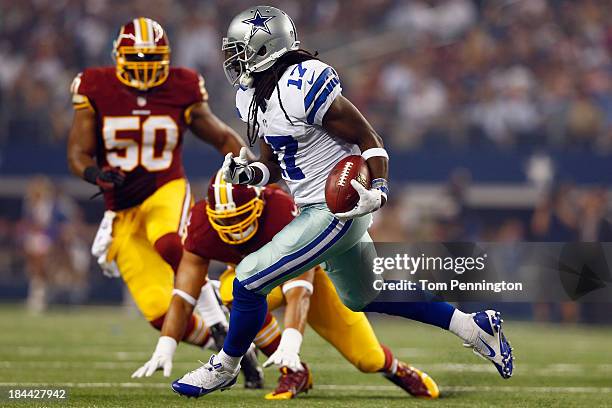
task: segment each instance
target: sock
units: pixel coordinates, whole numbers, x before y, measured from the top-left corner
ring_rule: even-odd
[[[198,346],[202,347],[206,345],[210,338],[210,332],[202,318],[198,315],[194,313],[191,317],[190,321],[187,327],[182,341]]]
[[[262,327],[267,313],[267,305],[266,296],[248,290],[236,279],[234,279],[233,286],[233,298],[232,309],[230,315],[230,323],[227,335],[224,343],[223,352],[230,356],[237,357],[243,356],[246,352]]]
[[[159,331],[162,329],[165,318],[165,314],[153,320],[149,321],[149,324]]]
[[[473,336],[474,330],[474,326],[472,323],[472,314],[464,313],[457,309],[455,309],[451,319],[449,327],[449,331],[450,331],[465,341],[471,341]]]
[[[375,312],[404,317],[413,320],[432,325],[448,330],[455,307],[445,302],[372,302],[363,309],[364,312]]]
[[[202,288],[202,290],[196,306],[198,312],[202,317],[208,326],[211,327],[219,323],[226,327],[228,326],[227,318],[220,305],[212,285],[209,280]]]
[[[380,346],[384,353],[385,359],[384,366],[378,371],[385,373],[393,375],[395,374],[397,370],[398,360],[394,357],[392,351],[386,346],[380,343]]]
[[[191,344],[202,347],[206,345],[210,338],[210,332],[199,315],[195,313],[190,317],[182,341]],[[165,318],[165,314],[154,320],[150,321],[151,325],[158,330],[162,329]]]
[[[262,329],[258,333],[254,340],[255,345],[268,357],[274,353],[279,346],[282,335],[277,320],[272,314],[268,312],[265,319]]]
[[[226,352],[222,349],[216,356],[219,361],[225,369],[231,372],[235,372],[239,369],[240,363],[242,359],[242,356],[236,357],[231,356],[225,353]]]
[[[178,233],[168,233],[159,238],[155,243],[154,246],[156,250],[166,263],[170,265],[175,273],[177,272],[182,256],[183,248],[181,239]]]

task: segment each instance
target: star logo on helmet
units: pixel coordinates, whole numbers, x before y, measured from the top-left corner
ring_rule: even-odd
[[[276,16],[269,16],[265,17],[261,15],[259,10],[256,9],[254,17],[250,18],[251,19],[242,20],[243,23],[251,25],[251,36],[258,32],[260,30],[267,33],[271,35],[270,29],[267,25],[267,22]]]

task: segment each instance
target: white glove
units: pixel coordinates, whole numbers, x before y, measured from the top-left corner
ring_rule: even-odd
[[[221,170],[224,178],[226,182],[234,184],[247,184],[254,178],[253,169],[249,167],[249,164],[247,158],[247,147],[242,147],[238,158],[234,158],[233,153],[228,153],[225,157]]]
[[[139,368],[132,374],[131,378],[136,378],[149,377],[156,371],[162,369],[164,377],[169,377],[171,373],[173,356],[177,347],[177,343],[174,338],[167,336],[160,336],[157,346],[150,360],[146,362],[143,366]]]
[[[115,261],[108,262],[106,259],[106,253],[97,259],[97,261],[102,270],[105,277],[110,278],[120,278],[121,274],[118,266]]]
[[[106,210],[93,242],[91,250],[92,255],[96,258],[98,263],[102,270],[104,275],[109,278],[118,278],[121,276],[117,265],[115,261],[108,261],[106,257],[112,243],[112,233],[113,223],[116,213],[112,211]]]
[[[339,220],[346,220],[359,217],[373,212],[379,209],[382,204],[382,191],[378,189],[367,189],[360,183],[354,179],[351,180],[351,184],[359,194],[359,200],[355,208],[347,212],[334,214]]]
[[[268,367],[274,364],[281,367],[286,367],[294,371],[301,371],[304,369],[300,360],[299,353],[302,341],[302,334],[297,330],[292,328],[288,328],[283,331],[280,343],[276,351],[263,363],[263,367]]]

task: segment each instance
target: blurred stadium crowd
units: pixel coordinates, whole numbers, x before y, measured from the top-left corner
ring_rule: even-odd
[[[282,8],[294,18],[304,47],[317,52],[339,70],[345,94],[360,108],[383,137],[392,153],[430,147],[453,150],[485,147],[490,151],[516,151],[523,148],[550,151],[612,152],[612,8],[607,0],[310,0],[265,1]],[[14,146],[43,145],[64,146],[72,118],[69,91],[71,79],[85,67],[112,64],[111,49],[119,25],[140,14],[158,20],[169,32],[173,64],[195,68],[204,75],[214,111],[241,132],[244,126],[235,116],[234,95],[223,74],[220,48],[223,31],[234,14],[251,5],[253,1],[151,0],[0,0],[0,152]],[[609,218],[610,198],[605,188],[564,184],[552,189],[548,179],[535,206],[492,208],[473,206],[469,199],[470,175],[458,170],[438,192],[430,195],[404,194],[395,183],[394,198],[378,216],[371,232],[376,241],[612,241]],[[43,308],[50,296],[76,303],[100,294],[104,279],[89,258],[89,246],[102,213],[100,202],[77,202],[49,178],[32,178],[22,201],[3,203],[0,208],[21,206],[21,221],[0,214],[0,298],[17,294],[15,286],[3,289],[3,284],[19,282],[24,270],[30,275],[29,305],[35,310]],[[185,146],[196,147],[199,142],[187,137]]]
[[[609,149],[612,145],[612,82],[610,73],[612,60],[612,9],[607,1],[593,0],[570,1],[560,0],[499,1],[471,0],[319,0],[304,2],[290,0],[277,3],[295,18],[304,47],[318,51],[340,70],[345,92],[368,116],[390,144],[401,150],[429,143],[460,145],[490,144],[502,147],[525,144],[574,148]],[[253,3],[245,0],[206,1],[186,0],[181,1],[159,0],[130,1],[110,0],[0,0],[0,53],[1,143],[64,143],[71,118],[67,88],[75,74],[87,66],[112,64],[110,52],[117,27],[134,16],[145,15],[156,19],[168,30],[173,48],[173,63],[198,69],[206,78],[214,106],[224,120],[234,119],[232,91],[222,76],[220,47],[222,32],[233,14]]]

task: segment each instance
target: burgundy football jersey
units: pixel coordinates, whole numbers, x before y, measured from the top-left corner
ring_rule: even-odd
[[[95,111],[97,122],[96,132],[97,140],[97,162],[100,167],[108,165],[121,168],[126,174],[125,184],[118,189],[103,193],[107,209],[119,210],[138,205],[157,190],[161,186],[170,181],[185,176],[181,156],[183,134],[188,125],[186,113],[193,104],[208,100],[202,77],[192,70],[172,67],[167,80],[161,85],[144,92],[122,84],[116,77],[115,67],[88,68],[76,77],[72,87],[74,109],[90,108]]]
[[[281,189],[273,187],[266,187],[263,192],[264,208],[259,220],[259,228],[255,235],[249,240],[242,244],[234,245],[226,243],[220,239],[219,235],[211,226],[206,213],[206,200],[199,201],[192,209],[186,237],[184,244],[185,249],[206,259],[214,260],[226,263],[238,264],[244,257],[260,248],[271,241],[273,237],[297,216],[297,209],[291,197]]]

